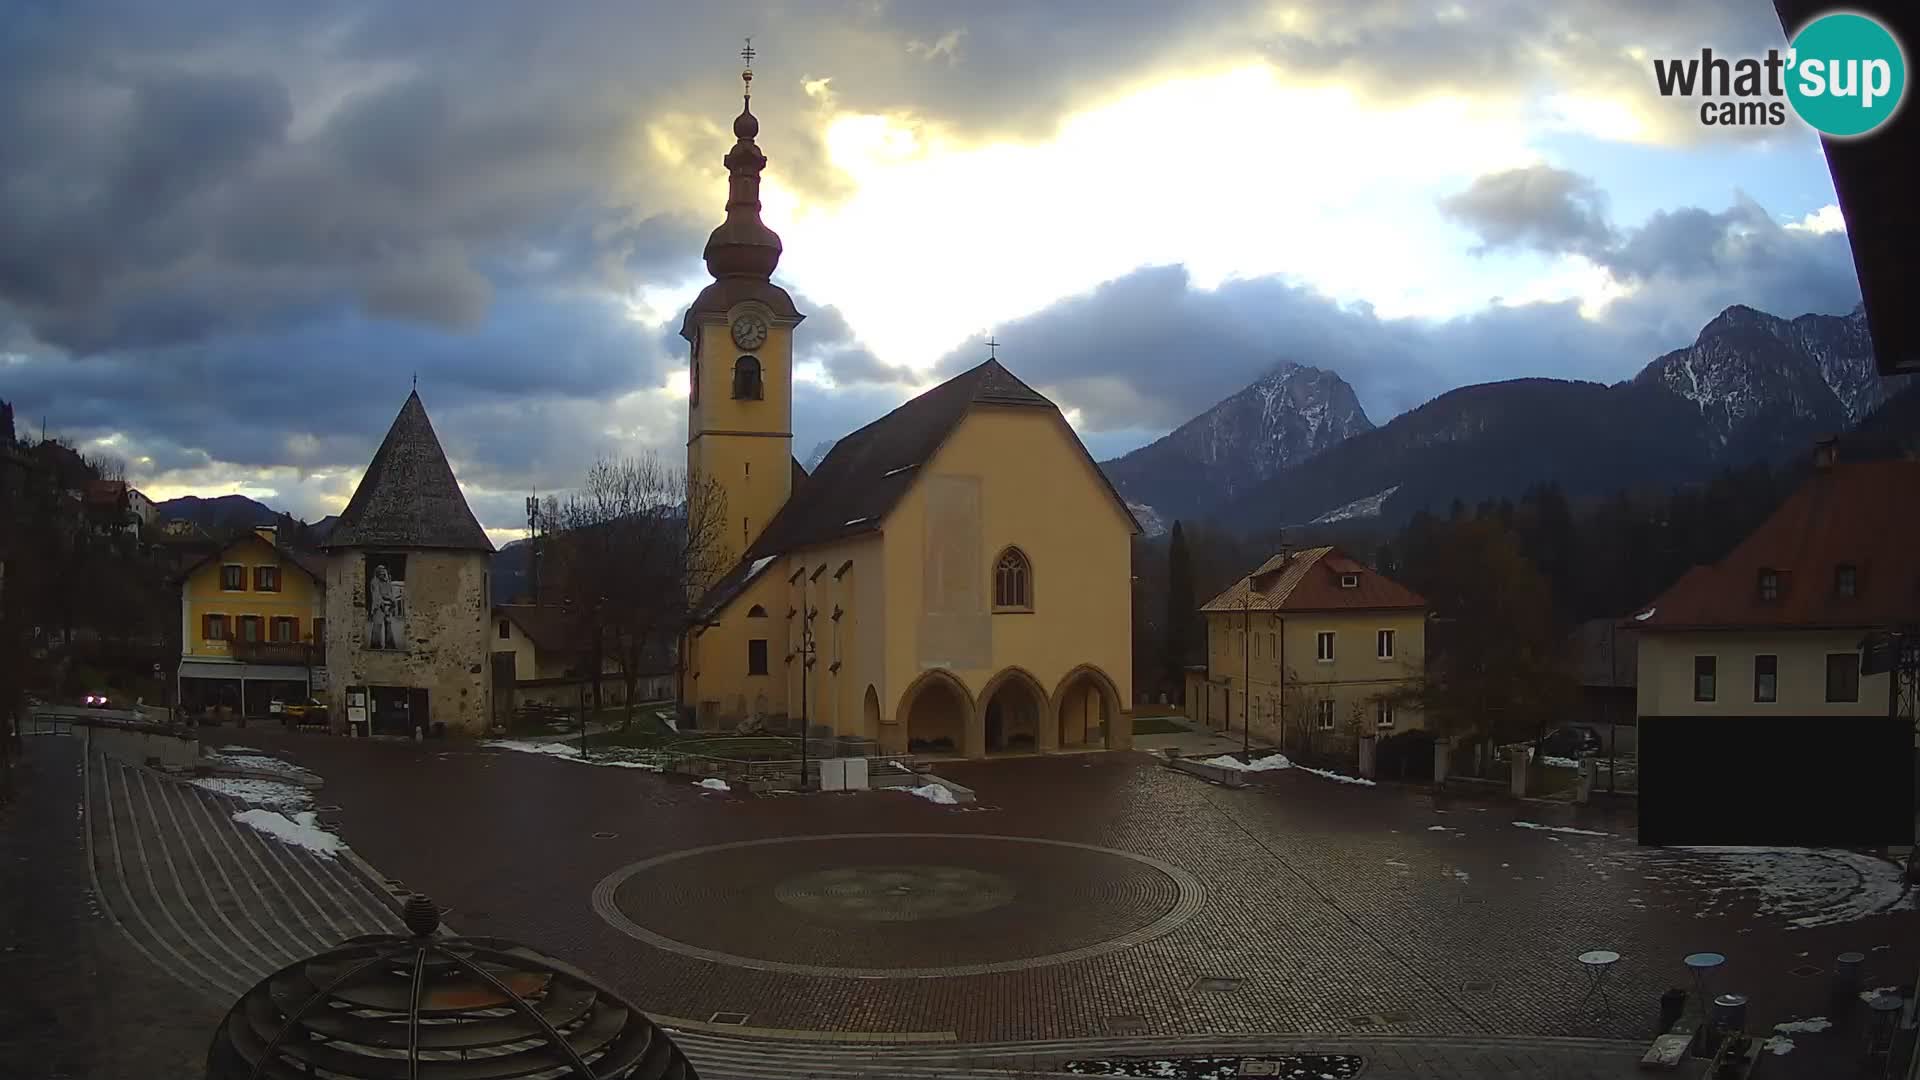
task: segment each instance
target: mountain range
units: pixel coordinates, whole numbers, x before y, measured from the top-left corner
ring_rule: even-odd
[[[1890,452],[1912,447],[1920,393],[1913,377],[1879,377],[1862,309],[1843,316],[1807,314],[1789,320],[1737,305],[1710,320],[1692,344],[1654,359],[1632,378],[1613,384],[1529,377],[1460,387],[1375,427],[1352,389],[1337,373],[1292,361],[1278,363],[1249,385],[1152,443],[1100,465],[1151,536],[1180,519],[1211,521],[1240,530],[1371,520],[1394,525],[1421,510],[1443,512],[1451,502],[1511,497],[1551,480],[1569,497],[1606,495],[1624,489],[1668,489],[1707,478],[1717,469],[1804,455],[1817,439],[1852,431],[1854,440]],[[162,518],[184,518],[209,529],[292,520],[241,495],[207,499],[188,497],[158,504]],[[526,585],[526,552],[511,543],[496,556],[495,591],[508,596]],[[332,523],[331,517],[304,528],[305,539],[318,543]],[[815,465],[831,442],[808,455]]]
[[[1736,305],[1706,324],[1693,344],[1651,360],[1635,377],[1613,385],[1553,379],[1519,379],[1460,387],[1375,428],[1367,421],[1350,387],[1335,374],[1293,363],[1282,364],[1166,437],[1102,466],[1151,533],[1170,517],[1194,517],[1246,530],[1372,518],[1395,524],[1422,509],[1439,512],[1452,502],[1516,496],[1534,484],[1554,480],[1569,497],[1645,487],[1669,488],[1704,478],[1719,468],[1804,455],[1816,440],[1854,429],[1912,380],[1879,377],[1862,309],[1843,316],[1811,314],[1788,320]]]

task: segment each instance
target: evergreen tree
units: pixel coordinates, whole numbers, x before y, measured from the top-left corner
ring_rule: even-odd
[[[1165,630],[1165,665],[1172,692],[1177,695],[1184,695],[1184,667],[1191,662],[1195,639],[1196,605],[1191,558],[1182,524],[1176,520],[1171,530],[1168,552],[1168,585]]]

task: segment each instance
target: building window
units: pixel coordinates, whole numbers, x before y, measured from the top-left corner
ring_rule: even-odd
[[[1694,661],[1694,700],[1698,702],[1713,702],[1716,698],[1715,678],[1716,674],[1716,656],[1695,656]]]
[[[1837,653],[1826,656],[1826,701],[1835,703],[1858,702],[1860,677],[1859,658],[1858,653]]]
[[[255,566],[253,576],[253,587],[254,591],[273,592],[280,592],[280,572],[278,566]]]
[[[498,624],[497,635],[500,640],[509,640],[511,636],[510,625],[509,620],[501,619]]]
[[[1275,633],[1269,633],[1269,654],[1273,656],[1277,659],[1279,656],[1278,635]]]
[[[760,363],[756,357],[749,355],[738,357],[734,366],[732,398],[740,400],[761,400],[763,396],[762,369]]]
[[[748,675],[768,675],[768,641],[764,639],[750,639],[748,643]]]
[[[994,605],[996,609],[1030,610],[1032,606],[1032,574],[1029,559],[1018,548],[1008,548],[1001,555],[995,566]]]
[[[1314,702],[1314,709],[1317,728],[1323,731],[1333,730],[1335,723],[1335,702],[1329,699]]]
[[[298,619],[294,617],[274,617],[271,624],[271,640],[276,643],[285,644],[295,643],[299,640],[298,629]]]
[[[228,564],[222,566],[222,583],[221,587],[223,591],[246,591],[246,567],[235,564]]]
[[[747,617],[752,618],[768,618],[766,609],[760,605],[753,605],[747,613]]]
[[[315,617],[312,621],[312,641],[324,650],[326,639],[325,627],[327,622],[324,617]]]
[[[1393,705],[1386,701],[1378,701],[1375,709],[1376,727],[1380,729],[1391,729],[1395,722]]]
[[[1349,573],[1340,575],[1340,584],[1341,588],[1350,589],[1358,587],[1359,581],[1359,575]]]
[[[1335,632],[1326,631],[1316,633],[1316,660],[1323,662],[1332,662],[1335,657]]]
[[[1754,702],[1769,703],[1777,701],[1777,655],[1756,655],[1754,659]]]
[[[1377,647],[1377,658],[1382,659],[1393,659],[1395,654],[1395,631],[1391,629],[1382,629],[1377,631],[1376,639]]]
[[[209,641],[224,641],[229,639],[227,615],[222,614],[205,614],[203,618],[203,639]]]
[[[1851,598],[1857,595],[1857,568],[1854,564],[1844,563],[1836,566],[1834,577],[1834,593],[1837,598]]]
[[[1758,592],[1759,600],[1764,603],[1769,603],[1777,601],[1779,597],[1779,576],[1776,570],[1769,569],[1762,569],[1758,574]]]
[[[250,643],[259,642],[261,638],[261,617],[252,615],[243,615],[238,618],[238,636],[240,641]]]

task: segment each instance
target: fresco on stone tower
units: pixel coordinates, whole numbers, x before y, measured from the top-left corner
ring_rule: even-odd
[[[401,554],[372,554],[366,558],[367,649],[402,651],[407,648],[406,556]]]

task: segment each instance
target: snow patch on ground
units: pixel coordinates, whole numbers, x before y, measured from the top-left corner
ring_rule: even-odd
[[[217,752],[222,753],[242,753],[258,754],[263,753],[256,748],[237,745],[228,745],[217,748]]]
[[[949,805],[956,804],[957,800],[950,789],[941,784],[928,784],[922,786],[899,789],[913,795],[937,804]]]
[[[1800,1033],[1815,1033],[1824,1031],[1832,1027],[1832,1022],[1825,1017],[1815,1017],[1807,1019],[1785,1022],[1774,1025],[1774,1031],[1787,1034]]]
[[[1863,1003],[1870,1003],[1875,999],[1883,995],[1889,995],[1898,993],[1899,987],[1890,985],[1870,989],[1859,992],[1858,997]]]
[[[308,775],[306,770],[283,760],[260,753],[232,753],[224,751],[205,754],[206,763],[213,766],[297,775]]]
[[[291,845],[302,847],[318,855],[330,858],[347,847],[339,837],[320,828],[315,812],[299,812],[291,819],[275,811],[255,808],[233,814],[233,819]]]
[[[1284,755],[1276,753],[1246,763],[1229,754],[1202,760],[1201,764],[1246,772],[1258,772],[1288,769],[1294,769],[1340,783],[1368,786],[1375,786],[1375,780],[1352,777],[1337,773],[1296,764]]]
[[[294,785],[252,778],[206,777],[192,780],[192,785],[204,790],[250,803],[274,807],[301,807],[309,805],[313,799],[307,789]]]
[[[1561,768],[1577,768],[1581,765],[1579,759],[1548,755],[1543,755],[1541,759],[1542,763],[1547,766]]]
[[[1795,1047],[1793,1040],[1782,1035],[1774,1035],[1766,1039],[1762,1044],[1762,1049],[1778,1056],[1782,1056],[1792,1051]]]
[[[591,752],[583,756],[577,745],[559,742],[534,742],[518,740],[487,740],[480,745],[487,747],[548,756],[583,764],[598,766],[637,769],[654,772],[663,772],[663,767],[645,759],[645,752],[616,747]]]
[[[1605,837],[1612,835],[1604,832],[1561,826],[1547,826],[1527,821],[1513,821],[1511,825],[1525,829],[1564,834]]]
[[[707,790],[722,792],[727,792],[731,790],[729,783],[721,778],[709,777],[699,781],[697,786]]]
[[[1709,895],[1697,914],[1701,917],[1726,913],[1734,901],[1748,901],[1761,914],[1782,918],[1794,929],[1833,925],[1915,906],[1899,864],[1858,853],[1834,849],[1747,847],[1682,847],[1673,849],[1661,863],[1685,883],[1704,888]]]
[[[1444,832],[1451,831],[1450,827],[1442,825],[1435,825],[1427,827],[1427,831],[1437,831]]]

